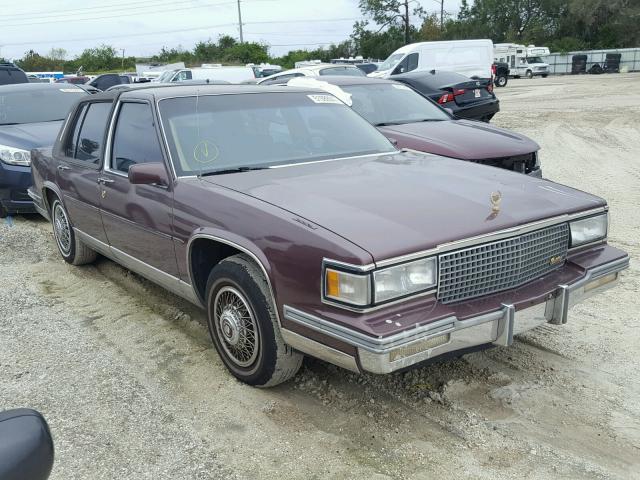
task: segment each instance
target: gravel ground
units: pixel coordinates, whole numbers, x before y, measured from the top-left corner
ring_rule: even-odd
[[[237,382],[227,373],[210,344],[202,312],[106,259],[87,267],[70,267],[58,257],[49,225],[35,215],[0,224],[0,409],[26,406],[41,410],[49,421],[56,442],[56,462],[51,479],[139,479],[288,478],[313,479],[534,478],[640,478],[640,389],[638,305],[640,274],[634,261],[619,287],[575,307],[567,326],[544,326],[518,338],[513,347],[473,354],[459,360],[387,376],[355,375],[318,361],[307,361],[295,380],[270,390],[253,389]],[[640,223],[640,74],[514,80],[497,92],[503,106],[494,123],[529,135],[540,143],[545,177],[606,197],[612,209],[610,242],[638,258]]]

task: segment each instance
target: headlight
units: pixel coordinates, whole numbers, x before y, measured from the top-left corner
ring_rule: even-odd
[[[435,257],[432,257],[375,271],[373,274],[374,280],[375,303],[382,302],[426,290],[436,286],[437,261]]]
[[[8,146],[0,145],[0,160],[7,164],[16,165],[29,166],[31,161],[31,155],[29,151]]]
[[[361,275],[349,273],[329,268],[325,269],[324,283],[324,292],[326,298],[358,306],[368,306],[371,302],[370,274],[365,274]]]
[[[608,214],[604,214],[590,217],[571,222],[570,221],[571,239],[571,247],[575,247],[586,244],[605,239],[607,235],[608,219]]]

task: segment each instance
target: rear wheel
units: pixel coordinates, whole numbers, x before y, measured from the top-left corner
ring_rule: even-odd
[[[285,344],[280,333],[278,324],[268,285],[260,269],[245,255],[235,255],[220,262],[210,273],[207,285],[206,298],[209,331],[214,345],[227,369],[238,379],[250,385],[261,387],[271,387],[286,381],[295,375],[301,366],[303,355],[295,351]]]
[[[527,70],[526,75],[527,78],[529,79],[533,78],[533,72],[531,70]]]
[[[91,249],[78,239],[73,229],[66,210],[59,199],[55,199],[51,208],[51,218],[54,235],[60,253],[64,260],[73,265],[81,265],[93,262],[97,256],[96,252]]]
[[[508,81],[508,79],[506,75],[502,75],[502,74],[496,77],[496,86],[499,87],[504,87],[507,85]]]

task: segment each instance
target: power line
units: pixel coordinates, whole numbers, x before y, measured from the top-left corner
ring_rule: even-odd
[[[153,15],[158,13],[162,13],[195,9],[202,8],[207,8],[226,5],[235,4],[235,1],[227,1],[221,3],[192,6],[185,6],[178,8],[173,8],[161,10],[134,12],[128,11],[114,15],[93,17],[75,18],[67,18],[55,20],[51,20],[14,24],[3,24],[2,27],[16,27],[37,25],[76,22],[83,21],[101,20],[113,18],[141,15]],[[170,2],[161,6],[191,3],[191,0],[183,0],[176,2]],[[149,8],[147,7],[136,7],[139,8]]]

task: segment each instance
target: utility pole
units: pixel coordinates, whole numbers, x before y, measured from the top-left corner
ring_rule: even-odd
[[[409,7],[409,0],[405,0],[404,2],[405,12],[405,16],[404,20],[405,24],[405,44],[409,44],[410,42],[410,32],[409,28],[410,28]]]
[[[242,22],[241,11],[240,0],[237,0],[238,15],[239,29],[240,43],[243,43],[243,26]]]
[[[122,58],[121,67],[123,71],[124,69],[125,49],[121,49],[122,53]]]
[[[441,11],[440,12],[440,26],[441,32],[443,31],[444,27],[443,28],[444,10],[444,0],[440,0]]]

